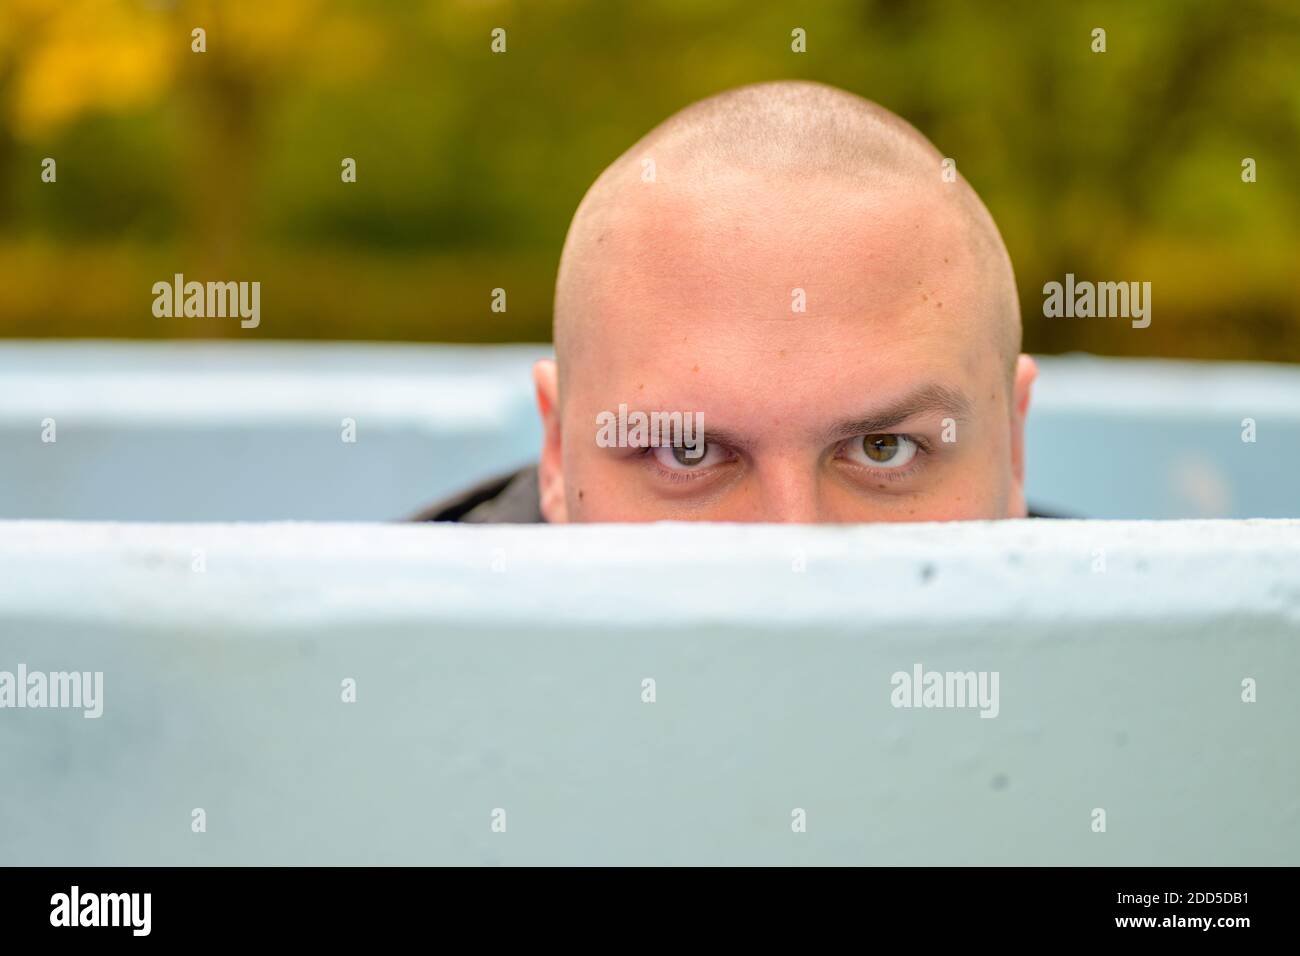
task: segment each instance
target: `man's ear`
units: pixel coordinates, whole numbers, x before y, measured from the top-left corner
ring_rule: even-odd
[[[1027,507],[1024,496],[1025,460],[1025,427],[1030,404],[1032,387],[1038,373],[1036,364],[1031,356],[1022,353],[1018,358],[1012,391],[1011,426],[1011,463],[1014,489],[1010,504],[1010,518],[1026,517]]]
[[[568,520],[563,478],[561,421],[558,400],[558,368],[555,360],[544,359],[536,362],[533,368],[533,376],[537,404],[543,428],[542,444],[539,462],[539,502],[542,514],[548,523],[563,523]]]

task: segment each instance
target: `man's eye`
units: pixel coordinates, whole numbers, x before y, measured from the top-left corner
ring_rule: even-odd
[[[659,464],[667,470],[678,471],[698,470],[725,460],[725,450],[718,446],[705,442],[694,446],[678,445],[653,447],[651,451]]]
[[[870,434],[849,441],[847,448],[849,458],[861,464],[874,468],[895,469],[903,467],[912,461],[918,451],[918,445],[914,440],[904,435],[894,434]]]

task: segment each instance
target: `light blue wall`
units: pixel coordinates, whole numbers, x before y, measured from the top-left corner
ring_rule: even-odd
[[[1300,524],[1293,522],[1038,522],[831,528],[683,525],[574,527],[300,525],[132,525],[0,523],[0,669],[102,671],[103,716],[88,720],[75,710],[0,709],[0,862],[13,864],[600,863],[643,864],[1300,864],[1300,687]],[[893,707],[891,676],[920,664],[927,670],[999,673],[998,713]],[[207,832],[191,832],[193,809],[206,812]],[[506,833],[490,829],[496,808],[506,810]],[[356,680],[357,702],[343,703],[341,685]],[[1243,702],[1243,680],[1257,681],[1257,701]],[[807,832],[791,831],[794,810],[806,812]],[[1106,811],[1106,832],[1093,832],[1095,810]],[[642,701],[645,679],[655,680],[655,702]]]
[[[9,343],[0,346],[0,517],[136,520],[386,520],[401,517],[478,479],[534,459],[540,436],[528,371],[542,346],[490,347],[204,343]],[[1031,501],[1068,514],[1097,518],[1278,517],[1300,515],[1300,370],[1284,366],[1156,362],[1067,357],[1043,359],[1028,435],[1028,483]],[[341,419],[357,420],[357,444],[340,441]],[[41,421],[56,421],[58,442],[41,443]],[[1257,442],[1241,442],[1244,418],[1256,420]]]

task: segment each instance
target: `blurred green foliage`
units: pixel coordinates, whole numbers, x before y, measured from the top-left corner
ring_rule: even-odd
[[[170,276],[261,280],[264,337],[495,341],[548,339],[554,272],[568,220],[586,188],[603,167],[655,124],[690,101],[748,81],[799,77],[828,82],[877,100],[924,131],[981,193],[1002,229],[1017,269],[1029,350],[1300,361],[1300,6],[1293,0],[1038,3],[838,0],[800,5],[732,0],[472,2],[468,0],[178,0],[0,0],[0,336],[247,337],[235,321],[154,318],[151,285]],[[1117,321],[1042,319],[1042,285],[1068,272],[1083,278],[1152,281],[1155,321],[1140,333]],[[357,159],[358,183],[340,182],[341,158]],[[492,288],[508,289],[509,312],[489,310]],[[40,182],[42,158],[57,159],[58,184]],[[507,29],[508,53],[491,53],[491,30]],[[794,27],[807,30],[807,54],[790,51]],[[194,27],[207,31],[207,53],[190,52]],[[1242,183],[1244,157],[1258,162],[1258,183]],[[1090,50],[1095,27],[1107,30],[1107,52]]]

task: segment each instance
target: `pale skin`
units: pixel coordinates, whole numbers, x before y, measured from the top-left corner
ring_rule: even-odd
[[[900,182],[888,189],[853,190],[833,176],[793,177],[778,173],[728,168],[700,187],[662,188],[632,180],[614,190],[582,238],[579,263],[563,281],[580,282],[581,344],[560,357],[565,378],[561,397],[556,361],[539,361],[533,373],[544,432],[539,474],[542,513],[548,522],[632,522],[665,520],[820,523],[1024,518],[1024,426],[1036,370],[1031,357],[1010,357],[998,345],[1000,316],[988,263],[966,240],[967,221],[923,186]],[[685,461],[671,448],[603,448],[596,443],[597,415],[622,403],[635,410],[702,412],[707,449],[701,458]],[[806,295],[806,312],[791,311],[796,288]]]

